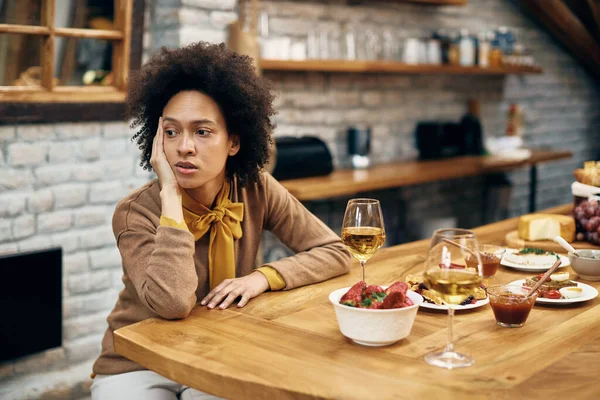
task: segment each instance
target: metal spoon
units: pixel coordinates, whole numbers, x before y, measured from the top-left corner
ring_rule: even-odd
[[[576,253],[576,249],[566,241],[566,240],[559,236],[554,237],[554,241],[560,245],[570,253],[572,253],[575,257],[579,257],[580,256]]]

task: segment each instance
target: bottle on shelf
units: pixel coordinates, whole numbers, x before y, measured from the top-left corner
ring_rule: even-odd
[[[489,67],[489,62],[491,46],[487,33],[481,31],[478,35],[478,56],[477,58],[479,67],[485,68]]]
[[[521,109],[519,105],[515,103],[511,103],[509,107],[507,115],[506,134],[508,136],[522,136],[523,121]]]
[[[474,42],[467,29],[462,29],[460,33],[459,50],[459,64],[462,66],[473,66],[475,59],[475,47]]]

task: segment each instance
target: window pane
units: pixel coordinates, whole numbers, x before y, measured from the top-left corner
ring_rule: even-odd
[[[16,34],[10,34],[0,33],[0,85],[5,86],[40,86],[40,77],[41,75],[40,62],[41,38],[39,36]]]
[[[41,0],[0,0],[0,23],[5,24],[32,25],[41,25]],[[57,0],[61,2],[65,0]]]
[[[100,29],[105,29],[109,30],[113,29],[114,11],[114,0],[56,0],[55,23],[57,27]]]
[[[104,40],[85,38],[55,38],[55,77],[59,79],[58,85],[69,86],[97,85],[113,86],[112,63],[112,42]]]

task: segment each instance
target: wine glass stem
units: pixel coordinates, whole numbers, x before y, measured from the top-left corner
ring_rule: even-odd
[[[362,281],[365,281],[366,283],[365,278],[365,267],[366,261],[360,261],[360,264],[362,268]]]
[[[448,311],[448,335],[447,344],[445,348],[444,352],[454,352],[453,337],[453,325],[454,311],[454,307],[450,305],[449,304]]]

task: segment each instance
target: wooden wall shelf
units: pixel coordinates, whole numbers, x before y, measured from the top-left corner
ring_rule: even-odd
[[[539,74],[543,72],[542,68],[536,67],[509,67],[491,68],[467,67],[448,65],[410,65],[398,62],[384,61],[359,61],[337,60],[315,60],[297,61],[281,60],[261,59],[260,62],[261,69],[265,71],[309,71],[332,72],[365,73],[387,73],[410,74],[455,74],[478,75],[497,75],[520,74]]]

